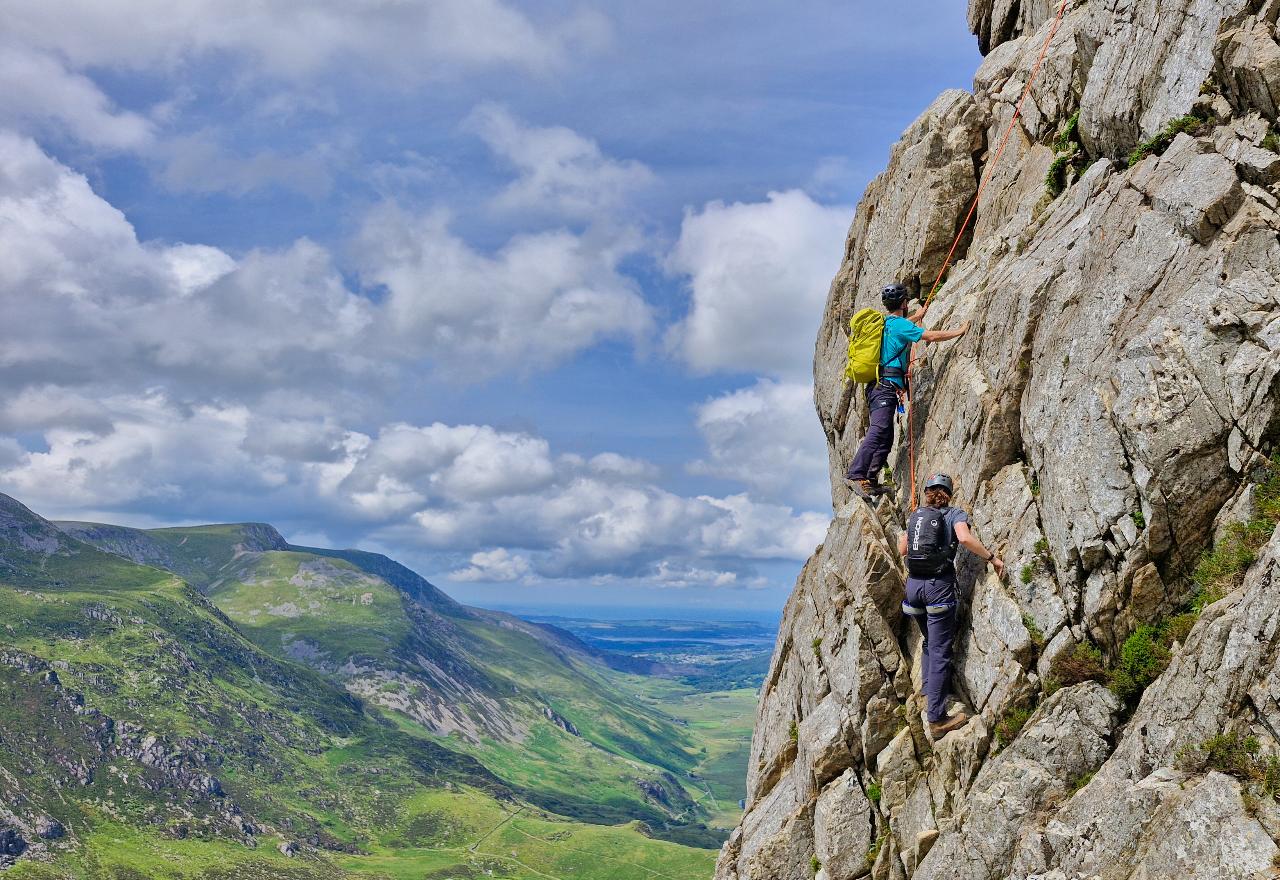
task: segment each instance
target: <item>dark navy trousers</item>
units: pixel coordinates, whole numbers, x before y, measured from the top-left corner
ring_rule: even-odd
[[[854,457],[847,472],[848,478],[854,480],[869,479],[879,483],[878,477],[887,460],[894,441],[894,416],[898,400],[896,387],[882,380],[868,387],[869,424],[867,432]]]
[[[923,638],[923,655],[921,667],[927,704],[927,715],[930,722],[941,722],[946,716],[946,702],[953,672],[953,648],[956,624],[956,584],[954,571],[946,575],[930,578],[908,577],[903,611],[915,619]]]

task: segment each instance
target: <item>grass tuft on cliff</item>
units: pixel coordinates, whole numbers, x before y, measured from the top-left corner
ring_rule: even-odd
[[[1251,736],[1242,736],[1238,733],[1226,733],[1216,735],[1204,741],[1197,747],[1187,747],[1179,751],[1177,761],[1178,767],[1191,772],[1204,772],[1212,770],[1230,775],[1245,783],[1251,791],[1272,798],[1280,797],[1280,759],[1274,756],[1262,756],[1260,740]]]
[[[1077,177],[1088,167],[1088,159],[1078,133],[1079,110],[1066,121],[1052,145],[1056,155],[1046,174],[1045,187],[1050,198],[1056,198],[1066,189],[1072,177]]]
[[[1210,124],[1209,120],[1195,115],[1187,115],[1170,121],[1164,129],[1148,140],[1137,145],[1127,157],[1127,167],[1133,167],[1150,155],[1161,155],[1181,132],[1194,136],[1202,134]]]

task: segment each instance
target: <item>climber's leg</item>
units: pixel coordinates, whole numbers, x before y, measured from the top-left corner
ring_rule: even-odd
[[[954,580],[947,578],[933,578],[922,581],[926,603],[928,638],[924,661],[928,668],[926,679],[926,690],[928,719],[932,724],[946,720],[946,702],[949,694],[952,674],[952,659],[956,614],[955,587]]]
[[[906,597],[902,606],[903,613],[914,620],[921,634],[921,648],[922,652],[921,669],[921,691],[927,693],[927,686],[929,670],[928,655],[928,621],[924,588],[925,580],[908,577],[906,588]]]
[[[869,422],[867,433],[859,447],[848,469],[847,478],[853,481],[869,480],[873,486],[878,482],[878,475],[886,462],[894,441],[894,415],[897,403],[897,391],[890,385],[882,382],[872,386],[868,392]]]

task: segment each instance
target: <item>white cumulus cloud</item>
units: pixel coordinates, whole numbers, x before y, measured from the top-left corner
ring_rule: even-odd
[[[821,540],[828,518],[782,505],[757,503],[745,495],[689,497],[645,481],[643,468],[604,469],[575,455],[555,455],[543,437],[480,425],[388,425],[372,436],[343,427],[331,418],[272,417],[239,404],[186,406],[162,393],[104,398],[110,423],[43,429],[44,449],[28,450],[0,443],[0,488],[48,515],[63,516],[98,510],[145,510],[149,518],[198,521],[216,510],[245,510],[245,518],[271,519],[275,510],[338,530],[445,559],[468,553],[469,565],[441,567],[450,579],[462,581],[623,578],[668,585],[753,586],[755,562],[804,559]],[[611,455],[605,464],[633,461]]]
[[[760,380],[752,386],[711,399],[697,409],[696,424],[707,445],[708,456],[690,463],[690,472],[733,480],[749,487],[759,497],[819,507],[828,503],[826,442],[814,410],[811,383]]]
[[[709,203],[699,211],[686,213],[678,242],[667,260],[668,271],[688,277],[690,300],[689,314],[669,335],[669,343],[692,368],[706,372],[721,370],[791,377],[806,375],[811,368],[813,345],[830,282],[840,262],[851,209],[820,205],[800,190],[770,193],[765,203]]]
[[[528,559],[520,554],[512,554],[504,548],[497,548],[490,551],[480,551],[472,554],[468,567],[451,572],[448,576],[452,580],[458,582],[487,582],[494,583],[511,582],[527,578],[530,573],[531,567]]]
[[[607,338],[642,339],[650,335],[653,318],[635,283],[617,271],[623,254],[565,230],[517,236],[493,253],[481,253],[450,231],[444,213],[412,215],[388,206],[374,212],[363,227],[357,248],[367,284],[384,286],[388,295],[377,302],[350,289],[326,249],[304,238],[282,249],[252,251],[238,258],[206,245],[142,243],[126,217],[92,190],[86,178],[51,158],[31,140],[0,129],[0,301],[7,319],[0,324],[0,375],[18,390],[30,384],[156,383],[208,392],[236,387],[356,388],[424,361],[454,378],[475,382],[504,372],[525,373],[551,366]]]
[[[362,229],[357,249],[365,281],[386,288],[385,320],[389,337],[404,350],[426,354],[451,367],[456,377],[474,380],[506,371],[523,372],[548,366],[607,337],[640,339],[650,333],[652,314],[634,282],[618,272],[618,263],[626,251],[597,248],[593,242],[565,230],[517,235],[491,255],[474,249],[450,231],[447,215],[438,211],[414,216],[388,204],[372,214]]]
[[[477,132],[494,153],[511,164],[520,174],[498,197],[497,206],[507,210],[557,214],[572,218],[604,218],[619,207],[630,194],[654,182],[654,174],[642,163],[632,160],[615,160],[604,155],[596,142],[566,127],[535,127],[524,124],[503,107],[493,104],[483,104],[472,113],[467,125]]]
[[[375,318],[375,305],[347,290],[327,251],[304,239],[280,251],[253,251],[237,261],[221,250],[201,245],[165,245],[140,242],[126,216],[92,191],[86,179],[48,156],[31,140],[0,130],[0,305],[6,317],[0,324],[0,374],[14,390],[33,384],[138,386],[152,384],[225,391],[233,387],[320,386],[335,378],[381,374],[386,366],[363,354]]]
[[[91,145],[109,150],[127,150],[143,148],[152,142],[155,134],[153,122],[141,115],[117,108],[106,94],[87,76],[67,69],[59,59],[48,53],[0,42],[0,119],[11,123],[24,122],[36,129],[56,127]]]

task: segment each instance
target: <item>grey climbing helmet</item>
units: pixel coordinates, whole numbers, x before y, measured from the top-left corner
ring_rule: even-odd
[[[954,495],[954,485],[952,479],[947,475],[943,473],[937,473],[930,477],[925,484],[925,491],[934,488],[942,488],[950,495]]]
[[[910,293],[906,286],[900,283],[893,283],[882,288],[881,294],[882,302],[887,309],[896,310],[909,298]]]

